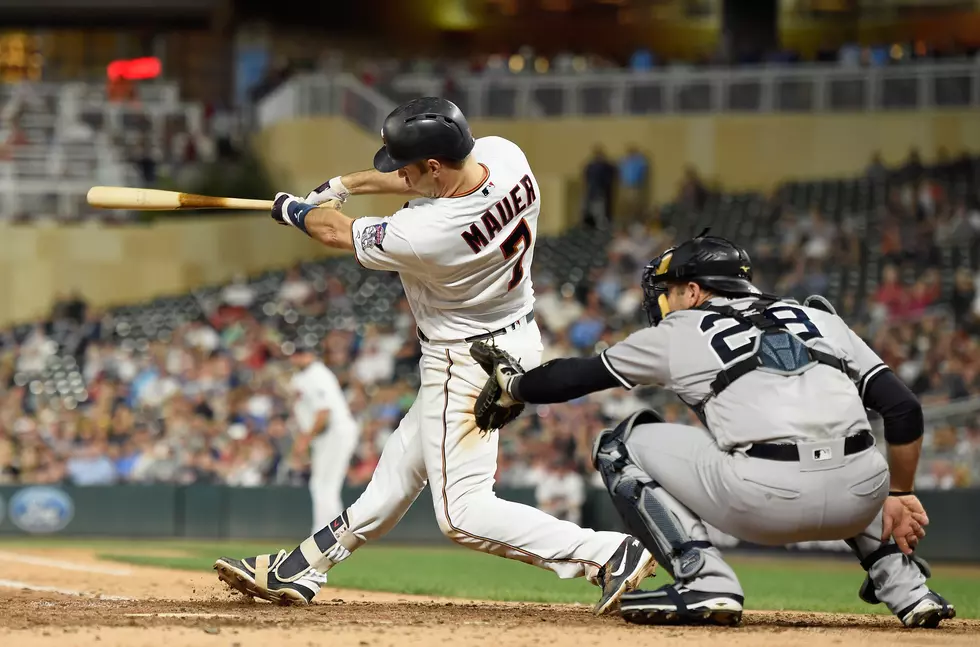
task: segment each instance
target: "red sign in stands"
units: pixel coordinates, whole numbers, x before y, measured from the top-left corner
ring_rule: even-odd
[[[122,79],[131,80],[142,80],[155,78],[161,74],[162,65],[159,59],[155,57],[144,57],[130,60],[119,60],[111,62],[107,68],[107,75],[110,80],[115,81]]]

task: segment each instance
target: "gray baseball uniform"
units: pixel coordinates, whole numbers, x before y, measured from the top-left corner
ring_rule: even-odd
[[[704,542],[708,540],[702,520],[733,536],[760,544],[776,545],[800,541],[846,539],[862,560],[881,547],[881,507],[890,485],[887,464],[880,452],[866,450],[844,455],[845,438],[870,429],[860,391],[868,378],[886,365],[838,316],[788,301],[777,301],[766,310],[809,347],[845,362],[838,368],[819,363],[792,375],[761,367],[744,374],[715,395],[711,386],[721,372],[754,355],[759,345],[759,330],[746,322],[708,310],[696,309],[673,312],[656,326],[640,330],[602,353],[603,364],[623,386],[658,385],[672,391],[697,411],[708,430],[677,424],[639,424],[627,433],[624,440],[637,481],[657,481],[656,498],[675,515],[692,541]],[[895,612],[928,594],[924,576],[910,559],[894,553],[877,560],[868,570],[880,600]],[[742,594],[736,578],[715,547],[704,549],[705,565],[687,586],[695,590]],[[756,443],[794,443],[799,449],[800,461],[784,462],[749,456],[747,450]],[[744,310],[757,298],[728,299],[715,297],[709,303]]]

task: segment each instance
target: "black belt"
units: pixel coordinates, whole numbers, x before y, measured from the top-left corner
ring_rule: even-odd
[[[534,313],[533,310],[524,317],[506,326],[495,331],[480,334],[465,338],[461,342],[469,343],[486,340],[498,336],[505,334],[509,331],[516,329],[521,323],[530,323],[534,321]],[[420,340],[424,342],[430,342],[429,338],[419,329],[417,329],[417,334]]]
[[[769,443],[760,443],[753,445],[746,450],[747,455],[757,458],[776,461],[799,462],[799,451],[796,444]],[[855,454],[874,446],[874,439],[871,433],[866,430],[850,436],[846,437],[844,443],[844,456]]]

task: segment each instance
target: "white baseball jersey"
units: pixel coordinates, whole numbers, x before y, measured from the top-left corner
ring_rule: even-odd
[[[524,153],[515,143],[493,136],[477,139],[472,154],[485,170],[485,179],[466,194],[442,198],[416,198],[389,218],[365,217],[353,221],[354,256],[365,268],[399,272],[410,307],[422,332],[431,340],[456,340],[493,331],[510,324],[530,312],[534,304],[530,273],[540,203],[538,186]]]
[[[295,420],[303,433],[311,433],[318,412],[325,409],[329,411],[328,427],[320,437],[325,437],[327,432],[335,432],[346,435],[357,435],[357,425],[349,409],[344,394],[336,377],[322,362],[316,361],[292,376],[290,386],[297,395],[293,409]]]
[[[799,375],[784,376],[757,369],[738,379],[716,397],[709,399],[705,408],[707,426],[721,448],[725,450],[758,442],[794,442],[843,437],[870,428],[860,390],[870,377],[886,367],[880,358],[837,316],[792,302],[778,301],[767,310],[785,323],[787,330],[797,335],[806,345],[843,359],[860,379],[857,389],[849,377],[835,368],[819,364]],[[607,368],[627,389],[639,384],[664,386],[690,405],[700,403],[710,392],[710,386],[720,371],[755,353],[759,330],[714,312],[692,309],[672,312],[657,326],[641,329],[603,352],[602,358]],[[715,298],[711,303],[728,304],[738,311],[754,303],[756,297],[733,299]]]

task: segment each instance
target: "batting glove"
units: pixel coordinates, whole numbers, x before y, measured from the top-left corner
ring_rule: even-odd
[[[308,234],[305,225],[305,220],[307,213],[315,207],[315,205],[304,203],[297,197],[287,193],[277,193],[271,213],[271,217],[279,224],[293,226]]]
[[[350,195],[350,191],[342,184],[341,176],[337,176],[320,185],[306,196],[304,202],[315,205],[319,205],[329,200],[337,200],[343,204]]]

